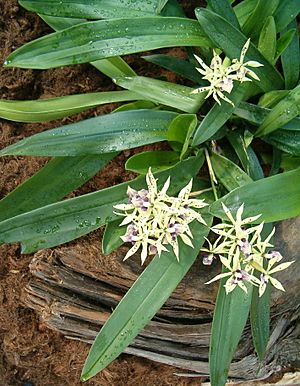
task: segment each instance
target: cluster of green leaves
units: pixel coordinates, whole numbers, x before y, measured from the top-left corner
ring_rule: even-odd
[[[113,205],[124,202],[128,185],[138,190],[146,186],[144,176],[150,165],[161,184],[169,175],[173,181],[169,192],[174,195],[193,177],[197,175],[204,162],[203,149],[220,148],[222,153],[210,151],[210,162],[218,182],[217,186],[212,179],[215,197],[206,192],[205,197],[210,204],[205,217],[209,225],[214,217],[223,218],[222,202],[234,213],[241,204],[245,204],[245,217],[262,213],[260,220],[269,223],[300,215],[300,129],[299,40],[296,18],[300,10],[299,0],[243,0],[236,5],[230,0],[208,0],[208,8],[195,8],[195,19],[187,18],[177,0],[118,0],[114,1],[98,0],[20,0],[21,6],[40,15],[56,32],[26,44],[12,53],[5,62],[5,66],[38,69],[44,69],[89,62],[124,90],[76,95],[32,101],[14,101],[0,100],[0,117],[18,122],[40,122],[66,117],[104,103],[127,102],[110,114],[63,126],[34,135],[0,150],[0,156],[29,155],[54,157],[46,166],[0,201],[0,243],[21,242],[23,253],[30,253],[42,248],[53,247],[84,235],[104,225],[103,251],[108,254],[122,243],[119,236],[125,232],[113,210]],[[96,338],[83,370],[82,379],[87,380],[105,367],[125,349],[168,298],[195,260],[209,230],[201,224],[192,224],[195,249],[181,245],[179,263],[171,251],[154,258],[122,300]],[[221,282],[213,320],[210,356],[210,370],[212,385],[221,386],[225,384],[233,355],[250,312],[254,345],[258,355],[262,360],[268,338],[269,312],[268,292],[260,299],[255,287],[242,295],[238,289],[227,296]],[[206,94],[190,94],[193,89],[206,84],[196,70],[193,53],[200,55],[208,64],[212,55],[212,48],[219,49],[230,59],[238,58],[248,36],[252,39],[245,60],[255,60],[264,65],[255,71],[261,80],[236,86],[229,96],[235,107],[223,101],[220,105],[205,99]],[[82,185],[122,150],[167,140],[171,150],[139,153],[129,159],[124,167],[141,175],[132,181],[74,198],[61,200],[70,192]],[[185,46],[187,60],[168,55],[156,54],[142,57],[147,61],[179,74],[190,86],[140,76],[119,56],[161,48]],[[195,190],[204,189],[210,183],[195,177]]]

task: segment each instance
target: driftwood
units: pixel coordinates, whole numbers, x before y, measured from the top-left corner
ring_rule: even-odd
[[[125,253],[123,247],[116,254],[109,257],[109,263],[103,255],[99,261],[87,262],[86,258],[74,248],[70,247],[36,254],[31,264],[33,278],[25,290],[23,300],[26,305],[36,310],[48,327],[61,332],[67,337],[91,343],[113,309],[140,273],[138,262],[120,263]],[[218,272],[219,267],[203,267],[199,259],[171,297],[153,319],[138,336],[126,352],[135,355],[171,365],[203,375],[208,375],[208,352],[212,314],[217,290],[217,286],[207,286],[202,284]],[[245,330],[230,370],[230,377],[241,379],[265,378],[285,368],[296,368],[300,366],[300,326],[299,322],[300,302],[298,295],[300,286],[300,240],[298,232],[300,224],[300,217],[283,222],[277,226],[276,244],[287,260],[296,260],[291,269],[281,272],[278,276],[286,288],[287,292],[273,291],[271,304],[272,318],[272,332],[268,346],[265,362],[261,365],[254,354],[249,325]]]

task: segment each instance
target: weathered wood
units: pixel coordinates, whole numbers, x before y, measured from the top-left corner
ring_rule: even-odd
[[[62,248],[36,254],[31,264],[32,280],[26,288],[23,295],[23,303],[37,311],[47,326],[63,333],[66,337],[91,343],[113,309],[139,275],[141,268],[133,259],[128,264],[121,263],[120,256],[124,255],[124,247],[118,253],[110,256],[112,269],[108,270],[87,259],[85,255],[72,248]],[[175,366],[208,376],[208,353],[212,312],[218,284],[207,287],[204,283],[218,272],[219,266],[203,267],[200,258],[171,297],[153,319],[138,336],[125,352]],[[273,291],[272,300],[272,332],[265,361],[261,366],[253,353],[249,325],[245,330],[230,371],[230,377],[242,379],[264,378],[284,367],[300,367],[300,328],[299,324],[300,302],[298,295],[300,287],[300,240],[298,233],[300,218],[284,221],[278,226],[276,244],[287,260],[297,260],[292,269],[281,272],[278,276],[287,290],[287,292]]]

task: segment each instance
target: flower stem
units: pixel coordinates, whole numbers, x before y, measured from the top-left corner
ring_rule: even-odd
[[[216,200],[218,200],[218,197],[216,188],[216,184],[218,184],[217,180],[214,173],[211,162],[209,155],[209,153],[207,149],[205,149],[205,154],[207,165],[208,167],[211,184],[215,199]]]

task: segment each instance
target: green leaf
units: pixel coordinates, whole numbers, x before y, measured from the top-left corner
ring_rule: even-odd
[[[231,293],[226,294],[224,286],[227,278],[221,280],[217,297],[212,325],[209,356],[210,378],[211,384],[215,386],[224,386],[226,382],[230,364],[246,323],[248,316],[251,303],[252,285],[245,283],[248,293],[245,293],[242,289],[237,286]]]
[[[65,30],[54,33],[26,44],[9,55],[4,65],[10,67],[16,67],[40,69],[44,69],[88,62],[111,57],[166,47],[183,46],[210,46],[210,42],[205,36],[198,22],[187,18],[165,17],[142,17],[140,18],[131,18],[103,20],[79,24]]]
[[[249,16],[245,22],[242,28],[243,33],[247,36],[252,38],[252,39],[256,38],[259,34],[264,25],[267,18],[273,15],[277,8],[280,0],[271,0],[267,1],[263,0],[257,0],[256,5],[253,11]]]
[[[107,59],[104,59],[92,62],[91,64],[100,71],[111,78],[123,76],[135,76],[136,74],[132,68],[119,56],[115,56]],[[81,23],[87,22],[87,19],[78,19],[57,17],[44,15],[39,15],[42,19],[56,31],[64,30],[65,29]]]
[[[201,26],[212,42],[218,47],[231,59],[239,58],[242,48],[247,41],[247,37],[220,16],[208,10],[201,8],[197,8],[195,12]],[[283,80],[280,74],[271,63],[270,64],[251,42],[249,48],[245,56],[245,61],[252,60],[260,62],[264,66],[255,69],[255,72],[261,80],[255,83],[266,92],[275,89],[281,89],[283,82]]]
[[[290,89],[294,88],[297,84],[299,78],[300,66],[300,55],[299,38],[299,34],[295,33],[294,37],[284,51],[281,56],[281,62],[283,70],[285,82],[285,88]],[[297,29],[297,23],[295,19],[287,26],[287,30],[293,29]]]
[[[48,121],[69,116],[102,104],[126,101],[130,100],[141,99],[141,95],[128,91],[114,91],[110,92],[105,92],[82,94],[53,98],[28,101],[0,100],[0,117],[6,119],[21,122],[37,122]]]
[[[139,94],[145,99],[158,103],[173,107],[179,110],[191,113],[196,113],[202,104],[203,104],[205,95],[203,93],[199,94],[190,94],[194,90],[189,87],[155,79],[139,76],[127,77],[117,78],[115,81],[116,84],[122,87]]]
[[[177,0],[168,0],[165,6],[162,10],[160,14],[162,16],[183,17],[185,17],[185,14],[182,7],[178,2]]]
[[[168,129],[167,137],[170,144],[175,150],[181,152],[180,156],[181,160],[187,152],[190,144],[191,138],[193,134],[198,122],[196,114],[181,114],[174,118],[174,119],[171,123]]]
[[[221,100],[221,104],[215,103],[211,110],[207,113],[205,117],[200,123],[197,128],[193,139],[192,146],[198,145],[208,140],[219,131],[219,130],[227,121],[231,116],[235,108],[235,107],[225,101]],[[243,98],[244,95],[247,90],[248,85],[236,85],[228,98],[237,106]],[[205,95],[207,93],[202,93]]]
[[[264,137],[264,141],[268,143],[285,152],[295,156],[300,156],[300,130],[297,131],[291,130],[278,130],[269,135]],[[299,128],[300,129],[300,125]]]
[[[289,155],[283,154],[281,159],[281,163],[280,167],[285,171],[289,171],[300,167],[300,157],[294,157]]]
[[[260,99],[259,98],[258,106],[266,108],[271,108],[273,107],[288,94],[289,91],[287,90],[278,90],[274,91],[271,91],[262,95]]]
[[[109,161],[118,153],[111,153],[98,156],[89,156],[77,157],[57,158],[53,159],[33,176],[20,185],[0,201],[0,221],[4,220],[49,204],[51,204],[61,199],[69,193],[80,186],[92,177]]]
[[[160,258],[157,256],[152,260],[118,305],[111,316],[98,334],[92,346],[82,371],[81,380],[85,381],[97,374],[122,353],[124,349],[128,346],[162,306],[193,264],[204,241],[204,237],[208,235],[208,228],[194,221],[191,225],[191,230],[194,236],[193,242],[195,248],[193,249],[181,243],[179,261],[177,261],[173,252],[163,252]],[[211,218],[206,218],[207,223],[211,224]]]
[[[120,57],[119,56],[115,56],[107,59],[103,59],[91,62],[92,65],[97,69],[107,76],[111,78],[113,78],[125,76],[135,76],[136,74],[132,68]]]
[[[78,18],[68,18],[51,16],[47,15],[39,14],[39,15],[50,27],[56,31],[58,30],[62,30],[68,28],[69,28],[75,25],[87,22],[87,20],[86,19]]]
[[[283,126],[297,116],[300,112],[300,85],[289,92],[286,97],[281,100],[269,113],[265,118],[262,123],[258,128],[255,135],[258,136],[263,136],[272,132]]]
[[[256,125],[260,125],[263,121],[273,110],[263,108],[256,105],[244,102],[241,102],[239,106],[235,108],[234,114],[239,117],[244,119]],[[297,117],[291,120],[282,126],[282,129],[290,130],[294,130],[296,131],[300,130],[300,118]]]
[[[254,11],[257,1],[258,0],[245,0],[234,6],[234,8],[233,9],[236,15],[240,25],[243,26],[251,13]]]
[[[229,191],[250,183],[252,182],[252,179],[240,168],[234,163],[228,159],[216,153],[213,153],[210,158],[211,160],[212,166],[216,176],[225,187]]]
[[[179,161],[179,155],[173,151],[144,151],[146,152],[139,153],[134,155],[128,159],[125,165],[125,169],[141,174],[147,174],[149,167],[151,167],[152,171],[156,171],[170,168]]]
[[[66,1],[56,0],[48,0],[44,1],[36,0],[19,0],[20,5],[30,11],[47,15],[63,17],[96,19],[107,19],[127,17],[137,17],[155,15],[159,14],[161,10],[167,1],[153,0],[144,1],[130,0],[88,0],[70,0]]]
[[[250,317],[252,337],[255,349],[258,356],[261,361],[263,360],[265,353],[269,337],[270,315],[270,299],[271,287],[269,282],[263,295],[264,296],[259,297],[259,287],[253,285],[252,298],[250,312]],[[269,223],[264,225],[262,232],[262,238],[265,239],[271,232],[273,227],[273,223]],[[257,277],[261,274],[254,273]]]
[[[274,16],[275,18],[276,25],[277,29],[277,32],[281,32],[285,27],[295,19],[300,12],[300,4],[299,0],[281,0],[279,5]]]
[[[126,192],[129,185],[135,189],[140,189],[145,187],[145,179],[141,177],[137,179],[108,188],[53,204],[28,212],[0,222],[0,243],[8,243],[18,241],[22,242],[22,253],[30,253],[37,250],[58,245],[77,238],[90,232],[111,221],[115,221],[118,217],[113,211],[113,206],[126,200]],[[192,157],[177,164],[172,168],[157,173],[161,187],[169,175],[172,181],[169,191],[171,195],[178,192],[182,186],[186,185],[195,175],[203,163],[203,155]]]
[[[235,13],[234,13],[233,9],[229,0],[208,0],[207,2],[210,9],[217,14],[218,14],[228,21],[231,25],[233,25],[235,28],[240,29],[240,26]]]
[[[276,51],[276,27],[274,19],[272,16],[268,16],[270,17],[266,18],[265,22],[259,36],[258,49],[270,63],[273,63],[275,57]]]
[[[224,218],[225,216],[221,203],[223,202],[229,209],[234,214],[243,202],[245,205],[244,216],[249,217],[261,214],[261,217],[257,220],[257,224],[263,221],[268,222],[280,221],[300,214],[300,190],[299,186],[300,176],[300,169],[269,177],[256,181],[234,190],[212,204],[210,208],[210,212],[217,217]]]
[[[246,145],[245,139],[242,135],[237,132],[233,131],[228,131],[227,136],[228,139],[241,162],[245,171],[253,180],[257,180],[265,177],[259,161],[255,153],[251,147]]]
[[[126,232],[126,227],[124,226],[120,227],[120,224],[122,220],[117,220],[108,223],[105,228],[105,231],[102,240],[102,250],[105,255],[109,254],[119,247],[124,243],[120,237],[124,235]]]
[[[289,46],[293,39],[296,34],[296,29],[292,29],[287,31],[278,39],[276,47],[276,55],[274,61],[274,63],[276,63],[280,56],[286,49]]]
[[[194,64],[186,60],[175,57],[169,55],[159,54],[154,55],[144,56],[142,58],[147,61],[154,64],[158,65],[166,69],[174,72],[181,76],[194,82],[200,85],[205,85],[200,74],[196,69]]]
[[[150,101],[142,100],[140,100],[138,101],[125,104],[122,105],[113,110],[114,114],[116,112],[133,110],[144,109],[156,109],[158,105]]]
[[[107,153],[135,147],[164,140],[166,139],[167,129],[171,121],[177,114],[165,111],[145,110],[132,110],[121,112],[113,113],[89,119],[50,130],[34,135],[7,147],[0,151],[0,155],[28,155],[51,156],[75,156],[79,155]]]

